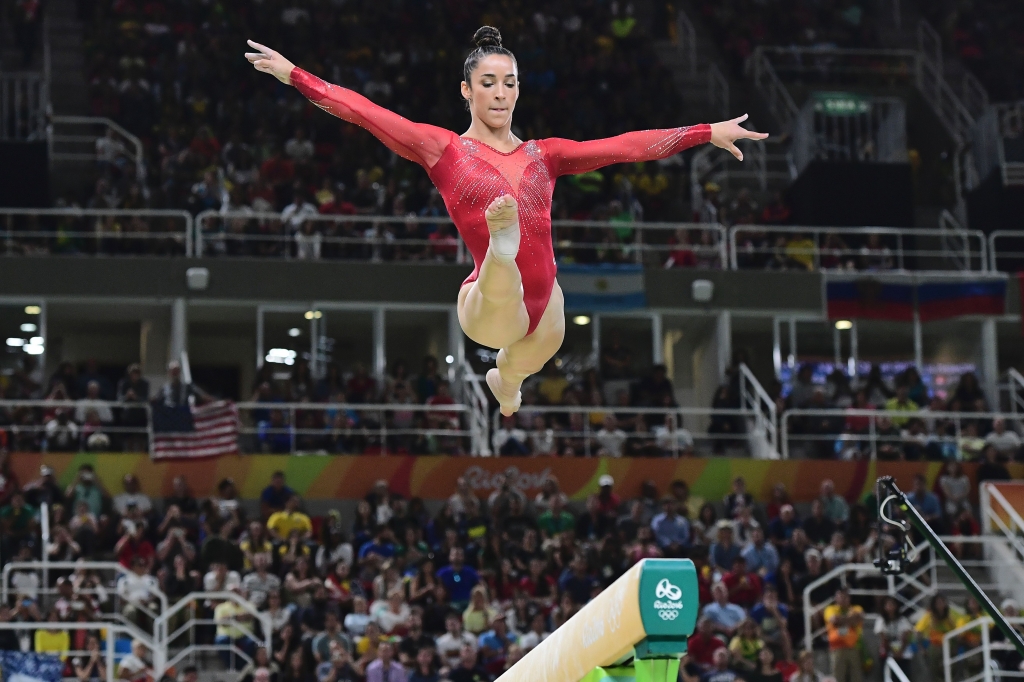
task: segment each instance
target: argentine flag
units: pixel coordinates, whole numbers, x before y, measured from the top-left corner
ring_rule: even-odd
[[[559,266],[557,279],[564,295],[566,310],[597,312],[631,310],[646,307],[645,283],[643,266],[630,264],[622,265],[608,264],[596,265],[583,265],[572,264]]]

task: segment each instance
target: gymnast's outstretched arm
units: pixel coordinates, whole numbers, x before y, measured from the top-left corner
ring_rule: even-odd
[[[747,119],[746,115],[729,121],[676,128],[638,131],[626,133],[613,137],[582,142],[558,138],[552,138],[541,141],[551,173],[556,176],[582,173],[613,164],[662,159],[694,146],[710,142],[729,151],[742,161],[742,154],[734,144],[737,139],[765,139],[767,134],[745,130],[738,124]]]
[[[283,82],[294,86],[317,106],[337,117],[360,126],[369,131],[395,153],[422,166],[428,170],[435,164],[456,134],[433,125],[412,122],[398,114],[376,104],[367,98],[349,89],[328,83],[297,67],[277,52],[252,41],[248,41],[250,46],[260,51],[246,54],[246,58],[259,70],[273,75]]]

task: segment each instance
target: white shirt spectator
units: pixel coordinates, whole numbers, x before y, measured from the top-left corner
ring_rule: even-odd
[[[294,239],[296,246],[296,258],[302,260],[319,260],[321,257],[323,236],[318,232],[313,232],[304,228],[295,233]]]
[[[308,162],[314,157],[314,146],[311,140],[305,138],[299,139],[293,137],[286,142],[284,150],[287,156],[296,162],[303,163]]]
[[[307,201],[303,201],[299,203],[294,202],[287,205],[283,210],[281,214],[281,221],[288,224],[291,229],[295,231],[299,230],[307,217],[318,215],[318,210],[313,204]]]
[[[985,439],[986,445],[993,445],[1000,454],[1010,456],[1014,455],[1021,447],[1022,443],[1021,439],[1016,432],[1007,429],[1000,434],[995,431],[990,432]]]
[[[514,440],[525,445],[527,441],[527,433],[522,429],[517,427],[509,429],[502,426],[495,430],[492,440],[492,445],[496,453],[500,451],[506,444],[510,440]]]
[[[238,571],[229,571],[226,573],[223,586],[218,584],[218,574],[214,571],[209,571],[204,575],[203,582],[204,590],[208,592],[225,591],[241,586],[241,579]]]
[[[380,625],[382,631],[386,634],[390,634],[397,627],[407,625],[410,614],[410,608],[407,603],[403,603],[400,608],[398,613],[393,612],[390,608],[385,607],[376,613],[375,618],[376,622]]]
[[[340,543],[332,550],[328,550],[325,546],[321,545],[318,549],[315,556],[315,565],[323,574],[332,566],[337,563],[343,563],[352,566],[354,555],[352,545],[348,543]]]
[[[367,614],[350,613],[345,616],[344,623],[345,630],[352,636],[364,636],[367,623],[371,621],[371,616]]]
[[[11,585],[17,596],[28,598],[34,601],[38,601],[38,595],[40,584],[40,577],[35,571],[18,571],[13,573],[10,579]]]
[[[261,577],[258,572],[253,572],[246,575],[242,583],[249,601],[258,608],[262,608],[266,602],[269,592],[280,591],[281,587],[281,581],[279,577],[271,573],[267,573]]]
[[[539,634],[532,630],[531,630],[519,638],[519,643],[524,653],[528,652],[534,648],[548,637],[550,633],[545,633]]]
[[[655,436],[656,443],[659,449],[666,453],[670,453],[677,448],[679,453],[684,453],[692,451],[694,444],[693,438],[689,431],[684,428],[677,428],[671,431],[667,426],[661,425],[657,425],[652,430]]]
[[[60,449],[62,450],[72,445],[77,445],[80,433],[78,425],[71,421],[61,424],[58,419],[54,418],[46,424],[46,436],[50,450]]]
[[[95,412],[103,424],[111,424],[114,420],[112,411],[110,407],[102,401],[86,399],[81,399],[76,406],[75,420],[83,424],[90,412]]]
[[[556,443],[553,429],[549,428],[531,431],[529,436],[532,454],[537,455],[554,455],[556,451]]]
[[[462,632],[459,638],[454,637],[451,633],[447,632],[436,640],[437,646],[437,652],[444,664],[454,668],[460,664],[460,654],[462,646],[469,645],[476,649],[477,645],[477,641],[474,636],[466,632]]]
[[[129,506],[133,504],[144,514],[148,514],[153,508],[151,500],[148,496],[141,492],[133,493],[124,492],[118,495],[113,498],[113,505],[116,511],[122,516],[126,514]]]
[[[153,575],[139,575],[135,573],[128,573],[120,578],[117,583],[117,594],[124,600],[134,605],[140,605],[150,602],[159,589],[159,584]]]
[[[620,428],[610,429],[603,427],[598,432],[596,437],[599,447],[599,454],[615,457],[622,457],[624,445],[627,439],[627,434]]]

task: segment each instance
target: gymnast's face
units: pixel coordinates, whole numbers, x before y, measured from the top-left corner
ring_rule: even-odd
[[[473,118],[481,121],[491,128],[501,128],[510,124],[513,112],[519,93],[519,84],[516,63],[506,55],[492,54],[480,60],[472,73],[470,83],[462,81],[462,96],[470,102],[470,108]]]

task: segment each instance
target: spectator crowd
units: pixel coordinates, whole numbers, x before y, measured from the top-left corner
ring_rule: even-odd
[[[858,682],[873,660],[891,656],[905,667],[918,655],[939,677],[942,634],[980,614],[976,601],[954,606],[939,594],[920,613],[908,612],[894,599],[884,597],[885,579],[850,571],[845,582],[818,580],[833,568],[872,560],[878,544],[871,497],[852,505],[826,479],[804,514],[797,511],[783,483],[776,485],[767,503],[757,503],[740,477],[719,503],[699,498],[679,479],[661,487],[651,480],[627,493],[608,475],[581,507],[570,501],[550,476],[532,499],[519,488],[516,470],[494,476],[493,487],[483,498],[461,477],[453,494],[432,513],[422,499],[405,499],[381,480],[347,512],[331,507],[321,516],[311,515],[281,472],[274,473],[257,501],[242,500],[232,479],[222,479],[209,499],[196,499],[183,476],[174,478],[172,495],[156,501],[143,492],[135,475],[125,475],[120,492],[108,491],[89,464],[82,465],[68,485],[59,485],[48,465],[26,485],[7,477],[0,505],[3,557],[26,562],[46,554],[53,560],[113,559],[128,569],[116,582],[97,570],[50,571],[48,585],[40,582],[40,571],[19,569],[10,574],[11,602],[0,605],[0,621],[24,622],[26,629],[0,640],[1,647],[67,653],[68,673],[84,680],[102,678],[101,633],[74,626],[115,612],[146,630],[158,613],[158,590],[173,604],[195,590],[234,593],[239,599],[199,598],[195,613],[213,625],[193,624],[189,640],[214,646],[222,667],[239,671],[241,681],[273,682],[494,680],[640,559],[664,557],[689,557],[696,565],[702,611],[680,674],[684,681],[820,680],[827,667],[839,682]],[[118,676],[136,680],[152,672],[151,654],[140,640],[119,664]],[[949,519],[939,499],[918,476],[908,500],[923,513]],[[49,514],[50,540],[40,544],[40,510],[44,502]],[[813,651],[801,651],[807,616],[815,629]],[[851,597],[846,586],[880,588],[878,597]],[[67,630],[32,631],[32,622],[67,622]],[[863,628],[874,627],[879,650],[866,650]],[[196,671],[186,666],[177,671],[184,682]],[[804,595],[810,585],[810,614],[804,613]],[[815,652],[828,650],[830,667]],[[258,615],[238,603],[244,599]]]

